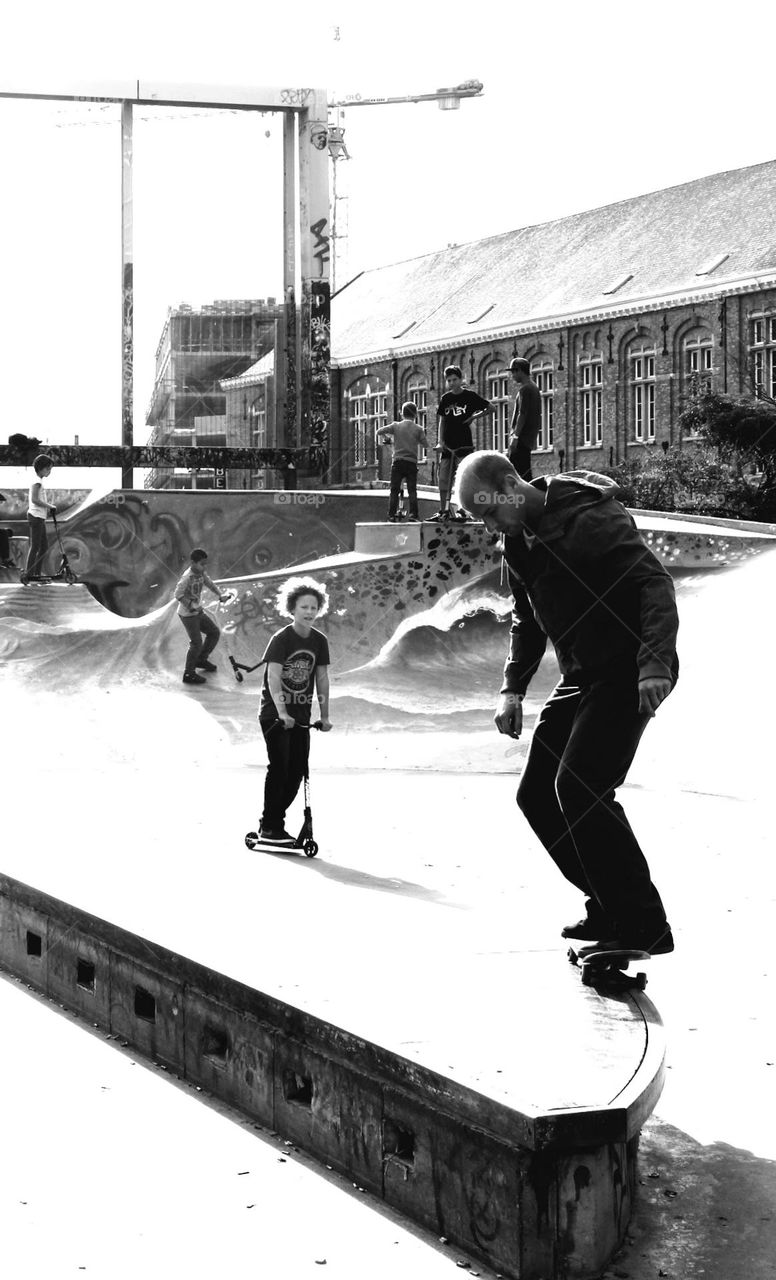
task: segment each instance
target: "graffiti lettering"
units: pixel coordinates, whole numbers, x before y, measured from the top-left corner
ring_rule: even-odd
[[[323,231],[327,224],[327,219],[321,218],[310,226],[311,233],[315,238],[313,248],[313,256],[318,259],[322,276],[324,264],[329,262],[330,256],[329,246],[330,244],[330,237]]]
[[[308,88],[283,88],[280,93],[281,102],[285,105],[301,106],[308,100],[313,93],[313,90]]]

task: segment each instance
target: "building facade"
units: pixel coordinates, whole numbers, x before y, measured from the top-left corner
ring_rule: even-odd
[[[230,446],[238,446],[267,449],[278,447],[279,441],[277,414],[278,406],[275,391],[275,352],[271,349],[258,361],[236,377],[222,380],[220,385],[225,395],[225,426],[226,440]],[[270,469],[260,469],[252,472],[240,472],[241,482],[228,486],[260,489],[283,487],[284,476]]]
[[[149,445],[240,445],[250,443],[250,425],[235,418],[232,425],[240,429],[234,437],[228,430],[224,381],[246,370],[275,345],[276,323],[282,320],[283,306],[272,299],[218,301],[197,310],[185,304],[169,309],[156,354],[156,379],[146,419]],[[147,474],[146,487],[246,487],[248,472],[225,473],[158,470]]]
[[[493,415],[475,423],[475,445],[504,450],[515,397],[507,366],[515,354],[528,358],[542,397],[542,427],[533,460],[533,474],[605,466],[644,456],[657,447],[692,446],[693,438],[681,435],[678,418],[688,400],[706,386],[725,392],[776,395],[776,239],[773,235],[776,162],[706,178],[607,207],[365,273],[335,297],[331,484],[368,485],[388,478],[391,450],[375,445],[375,430],[398,415],[403,400],[415,401],[431,447],[436,441],[436,407],[444,388],[444,366],[461,365],[467,385],[494,404]],[[420,456],[420,481],[436,481],[436,454]]]

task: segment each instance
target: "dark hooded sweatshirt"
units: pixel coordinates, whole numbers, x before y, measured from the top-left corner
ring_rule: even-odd
[[[600,680],[668,678],[674,683],[679,673],[676,646],[678,619],[672,579],[660,562],[645,545],[630,514],[615,497],[619,486],[607,477],[581,470],[536,480],[533,487],[546,494],[544,512],[531,534],[504,537],[504,556],[513,593],[513,607],[510,645],[501,692],[524,694],[541,661],[548,637],[554,646],[561,673],[569,683],[588,685]]]

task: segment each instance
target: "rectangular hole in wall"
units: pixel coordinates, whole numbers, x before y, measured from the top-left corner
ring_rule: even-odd
[[[408,1165],[414,1165],[415,1145],[415,1134],[394,1121],[386,1119],[383,1125],[383,1158],[392,1157],[399,1160]]]
[[[312,1079],[293,1071],[285,1071],[284,1076],[284,1093],[286,1100],[301,1106],[311,1107],[313,1094]]]
[[[227,1033],[208,1024],[206,1024],[203,1031],[202,1053],[206,1056],[223,1061],[227,1058],[229,1045]]]
[[[94,993],[95,989],[95,964],[77,957],[77,967],[76,980],[77,986],[87,991]]]
[[[138,1018],[152,1022],[155,1022],[156,1012],[156,1001],[154,996],[142,987],[136,986],[135,990],[134,1007],[135,1014]]]
[[[37,957],[42,957],[42,939],[40,935],[27,929],[26,938],[26,951],[28,956]]]

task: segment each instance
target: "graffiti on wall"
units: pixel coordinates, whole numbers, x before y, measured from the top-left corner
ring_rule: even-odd
[[[130,445],[133,437],[133,263],[125,263],[123,275],[122,316],[122,440],[125,445]]]
[[[310,455],[311,465],[323,475],[328,465],[330,399],[330,310],[331,304],[329,283],[322,281],[313,285],[310,302]]]
[[[320,275],[324,276],[324,265],[330,261],[330,238],[325,229],[327,225],[327,218],[320,218],[309,227],[313,240],[312,256],[319,262]]]

